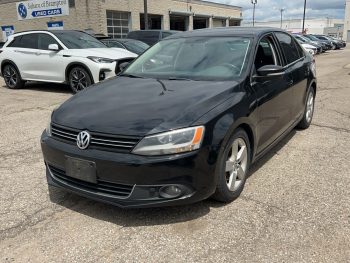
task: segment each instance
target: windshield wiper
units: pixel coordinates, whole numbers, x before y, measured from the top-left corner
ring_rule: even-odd
[[[123,76],[133,78],[144,78],[144,77],[132,74],[125,73],[120,75],[121,76]]]
[[[180,77],[170,77],[166,79],[169,80],[178,80],[191,81],[195,81],[192,79]]]

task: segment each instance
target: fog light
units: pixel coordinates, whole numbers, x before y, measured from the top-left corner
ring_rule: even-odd
[[[160,196],[164,198],[174,198],[178,197],[182,194],[182,190],[179,186],[173,185],[169,185],[171,186],[166,186],[162,187],[159,191]]]
[[[101,81],[103,81],[106,77],[106,76],[105,72],[100,72],[99,79]]]

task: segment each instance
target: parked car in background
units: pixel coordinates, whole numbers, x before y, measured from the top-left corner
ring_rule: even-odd
[[[303,44],[307,44],[313,46],[317,48],[317,54],[319,54],[326,51],[323,49],[323,45],[319,42],[313,41],[309,39],[304,37],[304,36],[297,34],[293,34],[293,35],[297,40],[299,43]]]
[[[334,40],[334,41],[338,41],[343,48],[346,47],[346,41],[345,41],[341,39],[336,38],[331,36],[327,36],[328,38]]]
[[[23,87],[26,81],[37,81],[61,83],[68,83],[74,93],[84,89],[94,83],[107,79],[116,75],[119,65],[123,62],[133,60],[137,55],[126,50],[120,49],[110,49],[97,39],[86,33],[78,31],[55,30],[57,31],[30,31],[15,34],[9,37],[0,54],[0,73],[3,77],[8,88],[14,89]]]
[[[135,30],[137,31],[132,31],[128,33],[127,38],[139,40],[151,46],[163,39],[177,33],[181,32],[182,31],[166,30]]]
[[[296,126],[302,129],[308,128],[312,121],[316,91],[315,61],[311,55],[304,51],[291,35],[281,29],[232,27],[223,29],[207,29],[181,33],[161,41],[149,49],[129,65],[118,78],[108,80],[71,98],[54,111],[48,126],[41,136],[41,145],[45,162],[48,184],[97,200],[124,207],[143,207],[176,205],[192,203],[211,197],[222,202],[230,202],[237,198],[243,190],[251,164],[264,155]]]
[[[317,41],[323,44],[324,46],[322,47],[326,50],[331,50],[333,47],[332,43],[328,40],[323,40],[319,39],[314,36],[309,34],[306,34],[302,36],[306,38],[307,38],[313,41]]]
[[[331,39],[326,36],[322,35],[312,35],[314,36],[320,40],[323,41],[328,41],[331,45],[332,47],[331,48],[332,50],[339,49],[342,47],[338,42]]]
[[[318,48],[313,45],[305,43],[299,42],[300,45],[308,52],[312,55],[315,55],[319,53],[317,49]]]
[[[101,40],[107,47],[114,48],[120,48],[125,49],[138,55],[142,54],[142,53],[150,47],[149,45],[141,41],[133,39],[114,39],[106,38]]]

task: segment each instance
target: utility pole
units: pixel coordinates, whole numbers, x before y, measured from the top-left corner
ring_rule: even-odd
[[[148,6],[147,0],[144,0],[144,18],[145,30],[148,30],[148,9],[147,4]]]
[[[285,10],[285,8],[281,8],[280,10],[281,14],[281,26],[280,26],[282,30],[283,22],[283,13]]]
[[[257,0],[251,0],[251,2],[253,5],[253,28],[255,25],[255,10],[257,2]]]
[[[303,35],[305,32],[305,20],[306,10],[306,6],[307,0],[304,0],[304,9],[303,18],[302,33]]]

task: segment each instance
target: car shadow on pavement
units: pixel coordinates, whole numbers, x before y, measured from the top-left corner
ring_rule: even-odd
[[[72,92],[68,85],[64,84],[54,83],[34,82],[29,82],[27,83],[26,83],[23,89],[28,89],[43,92],[64,93],[72,93]]]
[[[200,218],[208,214],[212,208],[217,208],[224,207],[225,204],[209,199],[190,205],[170,207],[133,209],[124,209],[111,205],[91,200],[62,190],[54,187],[49,187],[50,200],[55,203],[68,209],[87,216],[115,224],[123,227],[148,226],[171,224],[185,222]],[[249,176],[251,176],[257,171],[286,145],[293,137],[296,133],[295,129],[287,135],[287,136],[251,167]]]

